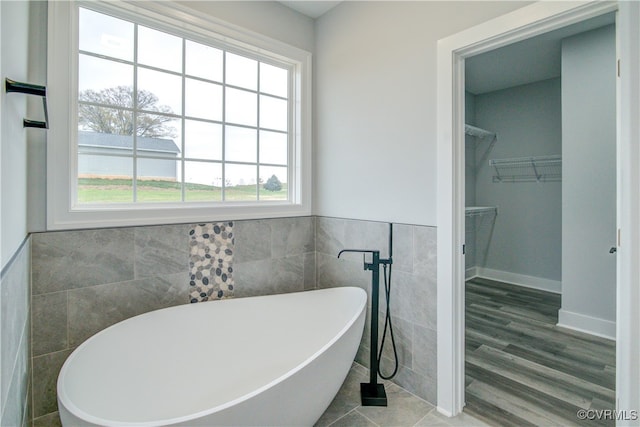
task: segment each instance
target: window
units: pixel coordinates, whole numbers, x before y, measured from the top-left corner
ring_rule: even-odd
[[[145,9],[126,3],[81,3],[53,2],[50,6],[49,97],[52,111],[48,163],[48,225],[49,229],[223,219],[235,219],[309,214],[310,186],[308,124],[310,55],[297,49],[224,25],[190,15],[188,23],[172,18],[192,11],[168,2],[145,4]],[[72,61],[54,60],[64,56],[65,50]],[[60,82],[60,90],[52,90],[54,82]],[[65,79],[69,92],[64,94]]]

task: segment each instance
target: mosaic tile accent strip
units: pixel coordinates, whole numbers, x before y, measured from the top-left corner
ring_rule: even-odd
[[[220,223],[198,224],[193,226],[189,231],[190,239],[190,284],[189,301],[193,303],[233,297],[234,292],[233,265],[234,243],[233,222],[218,222]]]

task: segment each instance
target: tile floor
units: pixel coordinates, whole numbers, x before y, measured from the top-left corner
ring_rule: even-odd
[[[364,407],[360,405],[359,384],[368,381],[368,370],[359,364],[354,363],[342,387],[326,411],[317,423],[315,427],[377,427],[392,427],[428,426],[447,427],[457,426],[474,427],[486,427],[486,424],[465,413],[453,418],[449,418],[439,414],[433,405],[415,396],[392,382],[384,382],[388,399],[388,407]]]

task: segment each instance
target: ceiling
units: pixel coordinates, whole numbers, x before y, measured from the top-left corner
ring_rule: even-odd
[[[314,19],[319,17],[334,7],[338,5],[342,1],[313,1],[300,0],[296,1],[280,1],[280,3],[286,6]]]
[[[466,90],[476,95],[543,80],[559,77],[561,73],[561,40],[567,37],[614,23],[616,18],[613,12],[528,39],[466,59],[465,64],[465,84]]]

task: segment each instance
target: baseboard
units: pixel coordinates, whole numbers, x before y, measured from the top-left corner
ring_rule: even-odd
[[[611,321],[585,315],[560,309],[558,315],[558,321],[557,326],[582,332],[614,340],[616,339],[616,323]]]
[[[468,280],[474,278],[478,276],[477,271],[477,267],[471,267],[465,270],[465,280]]]
[[[561,281],[552,280],[548,279],[525,275],[503,271],[480,267],[475,267],[477,277],[503,282],[516,285],[560,294],[562,290]]]
[[[438,412],[446,416],[447,417],[452,417],[453,415],[452,413],[438,406],[436,408],[437,412]]]

